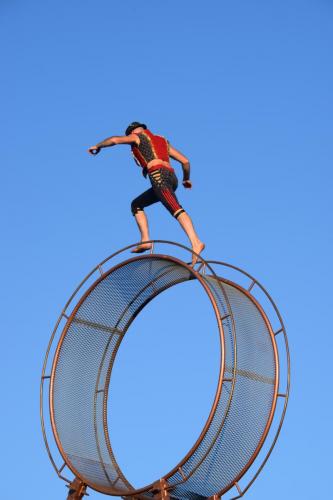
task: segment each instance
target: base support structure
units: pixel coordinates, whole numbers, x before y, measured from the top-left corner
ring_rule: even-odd
[[[82,482],[79,478],[75,477],[68,487],[69,487],[69,491],[68,493],[67,500],[81,500],[87,493],[86,494],[87,485]]]
[[[154,495],[154,500],[170,500],[170,494],[169,496],[168,486],[169,486],[166,480],[162,479],[160,480],[154,484],[154,489],[153,487],[152,492]]]

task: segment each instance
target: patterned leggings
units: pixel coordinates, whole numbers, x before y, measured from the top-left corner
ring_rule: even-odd
[[[176,218],[185,211],[179,203],[175,193],[178,186],[178,181],[174,172],[162,167],[148,174],[152,187],[133,200],[131,206],[132,214],[134,215],[141,211],[143,211],[145,207],[149,206],[159,201],[163,204],[170,213]]]

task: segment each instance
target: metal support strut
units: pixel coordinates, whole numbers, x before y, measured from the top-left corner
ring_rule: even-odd
[[[67,498],[67,500],[81,500],[86,493],[87,485],[82,482],[79,478],[75,477],[68,487],[69,487],[69,492]]]
[[[168,489],[168,482],[163,479],[161,479],[157,482],[156,482],[152,491],[154,495],[154,500],[170,500],[170,496],[167,487]]]

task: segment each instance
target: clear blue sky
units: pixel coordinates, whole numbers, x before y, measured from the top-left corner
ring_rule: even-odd
[[[0,417],[2,453],[2,499],[17,500],[21,495],[14,486],[23,485],[25,500],[58,500],[65,497],[65,488],[52,469],[43,446],[39,423],[39,379],[48,339],[59,312],[77,283],[94,265],[116,249],[137,240],[136,228],[130,212],[130,200],[148,187],[125,147],[102,152],[97,158],[87,156],[86,148],[109,135],[121,133],[131,120],[145,120],[156,133],[163,134],[192,160],[193,191],[179,190],[179,198],[192,217],[207,246],[205,257],[225,260],[249,270],[269,289],[276,301],[287,325],[292,353],[292,397],[281,439],[264,473],[247,495],[248,500],[329,498],[332,449],[332,321],[332,257],[333,3],[328,0],[257,0],[157,1],[2,0],[0,6],[0,41],[2,49],[1,93],[2,237],[1,251],[2,411]],[[149,209],[152,237],[187,242],[184,234],[162,206]],[[154,461],[128,458],[128,464],[140,477],[141,469],[155,467]],[[179,330],[179,350],[186,364],[189,338]],[[176,324],[183,324],[182,311],[192,308],[190,300],[175,311]],[[146,326],[160,315],[158,307],[146,315]],[[145,356],[155,356],[158,346],[146,343]],[[189,386],[190,395],[187,411],[194,410],[194,389]],[[210,360],[206,356],[201,368],[203,373]],[[154,383],[162,382],[153,370]],[[188,318],[189,328],[198,319]],[[180,427],[175,437],[181,442]],[[91,499],[103,497],[91,492]]]

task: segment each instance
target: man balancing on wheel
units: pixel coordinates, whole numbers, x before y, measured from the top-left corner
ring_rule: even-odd
[[[183,171],[183,186],[187,189],[192,189],[190,178],[190,164],[188,159],[178,151],[163,137],[152,133],[145,124],[133,121],[127,128],[124,136],[113,136],[89,148],[88,152],[94,155],[98,154],[102,148],[123,144],[127,144],[131,146],[133,157],[142,170],[143,175],[149,178],[152,187],[133,200],[131,206],[132,213],[135,218],[141,234],[141,244],[131,251],[135,253],[141,253],[151,249],[152,243],[145,243],[150,240],[147,218],[143,209],[159,201],[166,207],[166,208],[178,221],[186,233],[191,243],[193,251],[200,255],[205,246],[200,240],[193,226],[191,219],[179,203],[175,194],[178,185],[178,181],[173,168],[170,164],[170,157],[181,163]],[[191,264],[195,264],[197,257],[193,255]]]

